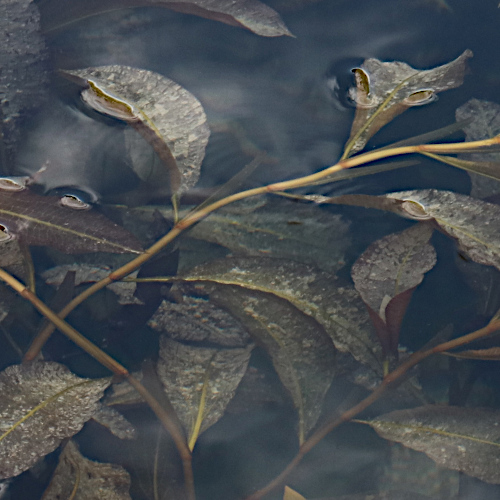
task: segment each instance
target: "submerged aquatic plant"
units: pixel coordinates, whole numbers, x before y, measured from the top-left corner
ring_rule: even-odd
[[[440,334],[413,354],[399,355],[399,338],[403,320],[413,294],[437,260],[431,237],[436,229],[455,241],[465,258],[494,270],[500,270],[499,205],[456,193],[431,189],[390,193],[384,196],[295,194],[291,190],[338,182],[353,167],[363,167],[351,176],[366,175],[395,168],[393,164],[369,166],[371,162],[414,153],[500,180],[499,163],[489,158],[471,159],[447,155],[497,155],[500,129],[467,142],[430,144],[444,137],[450,129],[369,152],[361,153],[369,138],[407,108],[432,102],[434,94],[461,85],[470,50],[453,61],[431,70],[419,71],[402,62],[384,63],[370,58],[355,70],[356,86],[351,93],[357,108],[351,134],[338,163],[312,174],[237,192],[237,183],[265,157],[259,154],[246,170],[199,206],[183,211],[180,196],[196,183],[208,138],[206,118],[200,103],[189,92],[167,78],[149,71],[121,66],[94,67],[65,73],[78,82],[81,98],[92,111],[131,126],[123,133],[131,152],[133,172],[147,184],[164,183],[159,190],[172,196],[172,205],[135,207],[122,213],[126,230],[94,209],[82,211],[82,200],[43,196],[9,178],[0,190],[0,224],[8,236],[1,241],[0,278],[24,300],[20,302],[6,288],[2,288],[3,335],[24,363],[14,360],[0,375],[0,479],[8,480],[31,468],[41,458],[60,447],[60,457],[42,498],[129,498],[130,476],[122,466],[89,461],[81,454],[75,441],[83,425],[93,418],[122,440],[137,440],[137,445],[119,444],[136,451],[143,443],[151,460],[152,481],[147,481],[139,463],[126,464],[133,473],[132,486],[141,484],[146,498],[196,498],[192,453],[201,434],[222,419],[256,369],[248,364],[256,343],[266,352],[297,413],[297,453],[285,470],[260,491],[247,492],[249,500],[256,500],[285,485],[303,458],[335,428],[356,417],[390,390],[410,408],[355,421],[373,427],[381,437],[426,453],[439,464],[494,484],[500,484],[498,432],[499,411],[438,405],[419,387],[411,370],[435,353],[498,361],[498,347],[490,346],[458,353],[453,350],[490,336],[500,329],[499,313],[491,313],[482,327],[451,340]],[[415,221],[415,225],[372,242],[350,269],[354,286],[337,274],[343,265],[346,223],[317,205],[344,204],[388,211]],[[256,2],[218,2],[188,0],[181,2],[157,2],[167,7],[242,26],[267,37],[290,34],[275,12]],[[341,375],[372,392],[339,413],[323,416],[326,395],[333,381]],[[77,376],[68,354],[50,337],[56,328],[115,377]],[[29,246],[41,246],[72,254],[117,253],[118,257],[96,255],[97,264],[82,261],[70,264],[59,254],[50,257],[58,265],[48,271],[31,260]],[[127,406],[147,404],[163,427],[151,438],[143,422],[127,422]],[[22,320],[26,300],[47,320],[21,342],[16,336],[16,324]],[[150,143],[161,162],[154,174],[149,176],[134,130]],[[160,339],[138,358],[126,350],[130,338],[135,351],[146,333],[156,331]],[[188,239],[219,245],[188,261]],[[48,293],[35,290],[36,275],[59,288],[49,305]],[[7,162],[16,152],[15,126],[1,158]],[[113,326],[104,339],[95,334],[104,318]],[[94,14],[98,5],[82,2],[78,16]],[[284,500],[305,498],[286,485]],[[83,317],[66,318],[78,307],[87,307]],[[320,243],[312,241],[320,232],[335,233]],[[249,392],[246,405],[256,405],[257,393]],[[26,318],[24,322],[35,325],[38,318]],[[109,1],[107,9],[124,5]],[[62,15],[59,25],[70,22]],[[157,241],[143,249],[159,233]],[[172,442],[178,453],[173,459]]]

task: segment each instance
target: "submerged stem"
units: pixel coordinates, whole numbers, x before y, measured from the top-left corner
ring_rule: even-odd
[[[356,405],[345,412],[339,417],[328,421],[310,436],[302,445],[294,458],[283,471],[265,487],[250,495],[244,500],[260,500],[267,494],[282,485],[289,475],[302,460],[306,454],[310,451],[327,435],[334,429],[344,423],[349,421],[372,404],[382,396],[390,386],[400,379],[410,369],[432,354],[441,353],[462,346],[480,338],[483,338],[500,329],[500,320],[496,315],[486,326],[474,332],[441,344],[429,349],[415,352],[404,362],[393,371],[386,375],[380,385],[368,396]]]

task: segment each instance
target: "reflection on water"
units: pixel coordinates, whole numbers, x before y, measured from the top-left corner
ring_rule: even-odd
[[[497,101],[500,78],[498,32],[499,11],[495,1],[477,3],[466,0],[376,0],[267,0],[283,17],[294,37],[265,38],[221,23],[153,7],[103,13],[46,34],[54,70],[118,64],[153,70],[175,81],[199,98],[207,115],[211,133],[198,190],[223,184],[260,152],[268,153],[261,167],[245,182],[253,186],[312,173],[337,161],[349,134],[354,112],[349,88],[354,84],[353,70],[366,58],[403,61],[416,68],[430,68],[449,62],[468,48],[475,52],[464,85],[441,95],[438,102],[412,109],[382,130],[369,144],[367,149],[454,123],[455,109],[472,97]],[[282,385],[273,365],[272,342],[235,312],[238,308],[228,300],[217,313],[194,312],[200,328],[229,329],[224,315],[234,314],[240,328],[252,330],[259,342],[226,417],[202,434],[193,455],[199,500],[241,498],[282,471],[297,450],[294,382]],[[64,203],[107,201],[142,206],[168,198],[164,186],[150,186],[133,172],[122,122],[86,110],[75,87],[54,75],[49,101],[27,126],[13,174],[30,176],[48,192],[69,196]],[[316,266],[331,272],[341,266],[339,283],[317,286],[314,305],[331,296],[331,318],[348,292],[335,296],[334,292],[350,286],[350,266],[373,240],[406,227],[406,222],[356,208],[313,208],[328,216],[328,237],[309,233],[313,224],[293,210],[292,202],[283,210],[261,205],[274,213],[264,225],[244,203],[211,219],[204,237],[201,224],[180,247],[181,269],[232,253],[238,255],[240,245],[253,260],[274,255],[273,237],[292,254],[293,245],[311,246],[310,256],[296,259],[310,265],[313,253],[335,259],[335,265]],[[433,462],[416,460],[380,438],[366,426],[348,424],[322,442],[290,480],[313,499],[399,489],[437,499],[452,498],[460,491],[459,500],[488,499],[499,490],[436,468]],[[191,288],[141,283],[141,299],[124,304],[109,290],[88,302],[71,317],[71,323],[131,369],[140,369],[143,359],[158,356],[158,340],[149,319],[165,296],[171,329],[187,326],[181,315],[190,314],[188,294],[221,301],[222,294],[200,285]],[[439,263],[413,297],[402,331],[401,343],[415,349],[455,320],[456,334],[464,334],[485,324],[472,303],[485,296],[457,272],[457,252],[451,241],[435,235]],[[421,403],[421,395],[463,406],[471,392],[473,404],[499,407],[497,364],[493,369],[470,363],[465,381],[460,364],[450,361],[430,362],[422,379],[424,393],[391,393],[362,415],[363,419]],[[128,466],[133,476],[133,499],[164,498],[147,486],[138,486],[154,468],[156,421],[141,428],[146,450],[122,445],[106,431],[89,425],[78,439],[85,456]],[[330,186],[313,192],[350,192],[381,193],[399,189],[438,188],[467,193],[470,186],[466,173],[423,159],[421,165]],[[287,311],[288,325],[306,325],[320,314],[303,305],[308,297],[292,293],[280,281],[271,301],[258,287],[244,296],[237,286],[232,295],[245,305],[244,312],[264,324],[268,310]],[[367,395],[367,389],[353,383],[364,380],[367,387],[374,376],[354,361],[341,358],[341,369],[326,396],[324,413],[317,409],[314,421]],[[115,206],[108,214],[130,222],[130,229],[149,242],[165,233],[174,216],[166,209],[139,208],[124,215]],[[64,339],[54,338],[45,357],[67,364],[77,373],[88,374],[91,361]],[[8,328],[19,335],[24,349],[37,328],[38,318],[23,314],[24,302],[13,302]],[[176,497],[181,474],[171,442],[159,451],[169,475],[163,490]],[[176,274],[178,248],[142,269],[140,277]],[[33,253],[37,272],[61,263],[72,263],[74,258],[39,249]],[[284,284],[301,290],[321,279],[299,273]],[[42,14],[53,8],[72,9],[71,0],[46,0],[41,3]],[[29,479],[39,491],[49,477],[46,464]],[[151,418],[136,408],[123,411],[138,426]],[[145,142],[138,154],[155,168],[158,160]],[[288,337],[276,327],[270,339],[280,346]],[[259,284],[258,269],[235,266],[230,272],[255,273]],[[2,360],[2,367],[15,362],[17,354],[9,351]],[[46,301],[53,294],[43,282],[38,292]],[[100,255],[83,258],[91,264],[100,264]],[[23,478],[11,490],[25,492]],[[270,301],[264,313],[254,304]],[[108,260],[104,264],[118,267],[123,260]],[[497,277],[489,275],[493,297]],[[243,245],[249,236],[259,243]],[[204,349],[214,348],[205,338]],[[318,332],[327,327],[319,321]]]

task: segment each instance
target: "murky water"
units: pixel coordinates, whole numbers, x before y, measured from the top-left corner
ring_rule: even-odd
[[[498,102],[500,83],[499,9],[496,1],[442,0],[269,0],[265,2],[279,12],[294,37],[263,38],[245,30],[206,19],[154,7],[106,12],[45,33],[50,59],[52,80],[49,100],[24,129],[15,168],[10,173],[35,176],[44,191],[81,193],[87,200],[141,206],[165,200],[165,192],[152,186],[148,191],[133,172],[124,135],[125,124],[88,112],[69,83],[57,74],[57,70],[116,64],[151,70],[172,79],[198,98],[206,112],[211,135],[198,184],[191,193],[197,200],[232,177],[259,153],[267,153],[266,162],[243,183],[246,188],[306,175],[337,163],[349,134],[355,110],[346,95],[353,82],[352,70],[368,58],[403,61],[420,70],[450,62],[467,49],[474,51],[463,86],[440,94],[435,103],[411,109],[388,125],[368,143],[367,150],[454,123],[456,109],[472,97]],[[223,418],[201,436],[193,453],[198,500],[236,500],[265,484],[281,471],[297,451],[295,406],[275,373],[265,342],[252,355],[249,372]],[[372,493],[411,486],[411,492],[428,499],[456,498],[460,500],[499,498],[499,489],[437,469],[430,460],[413,472],[413,458],[395,450],[366,426],[348,424],[326,438],[299,467],[290,482],[309,499]],[[450,240],[437,233],[433,240],[438,251],[438,263],[415,293],[402,327],[401,344],[415,351],[447,325],[454,322],[456,335],[472,332],[492,316],[470,305],[479,297],[457,268],[457,250]],[[157,335],[147,320],[161,300],[158,286],[145,298],[146,312],[137,305],[126,308],[104,294],[71,317],[72,323],[131,369],[139,369],[144,358],[157,356]],[[424,365],[420,380],[425,394],[438,403],[499,407],[498,366],[494,361],[467,365],[469,377],[463,382],[455,362]],[[423,159],[419,165],[303,191],[327,194],[352,193],[380,194],[395,190],[433,188],[469,194],[471,181],[464,171]],[[152,478],[137,464],[156,442],[156,429],[150,414],[133,408],[124,412],[142,430],[144,449],[124,446],[95,424],[86,427],[78,439],[83,453],[97,460],[121,463],[133,472],[133,499],[153,498],[150,486],[138,485]],[[409,226],[394,216],[352,207],[316,208],[351,225],[332,227],[347,249],[342,257],[335,254],[342,283],[350,283],[350,266],[372,241]],[[223,250],[216,237],[195,236],[180,248],[181,268],[238,251],[235,244]],[[101,369],[68,342],[59,338],[51,346],[46,357],[66,364],[79,374],[92,376]],[[327,393],[320,421],[346,399],[355,402],[368,393],[343,372]],[[28,498],[30,487],[41,489],[49,474],[46,465],[16,481],[11,498]],[[42,270],[73,259],[39,249],[34,251],[35,268]],[[362,417],[366,418],[406,406],[407,399],[387,396]],[[50,12],[77,7],[69,0],[43,0],[40,4],[44,25],[50,24]],[[148,222],[148,242],[162,235],[170,223],[156,215],[155,223]],[[174,258],[170,254],[146,275],[175,274]],[[170,479],[181,476],[173,451],[169,449],[163,455]],[[177,482],[166,480],[169,498],[182,499]],[[9,351],[2,360],[2,368],[15,362],[16,355]],[[290,206],[287,226],[301,225]],[[237,212],[228,214],[229,225],[243,224]],[[280,228],[259,226],[255,234],[279,232]],[[38,292],[47,301],[53,292],[43,283]],[[23,350],[29,343],[29,334],[19,333]],[[131,229],[139,234],[147,224],[140,220]],[[307,233],[298,237],[304,245],[314,238]],[[459,384],[474,397],[460,396]],[[15,322],[7,326],[14,332],[23,329]],[[34,330],[37,317],[25,319]],[[23,316],[23,305],[16,304],[17,315]],[[144,155],[154,157],[151,149],[145,145]],[[282,500],[281,492],[265,498]],[[318,241],[326,238],[320,228],[317,233]],[[250,392],[258,384],[262,384],[261,392]],[[266,257],[267,247],[255,250]]]

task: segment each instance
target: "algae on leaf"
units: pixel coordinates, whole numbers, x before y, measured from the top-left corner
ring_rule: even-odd
[[[75,376],[63,365],[53,362],[34,362],[28,365],[12,365],[0,373],[0,454],[0,479],[15,476],[28,469],[35,464],[37,460],[57,448],[62,440],[77,433],[90,418],[95,414],[104,391],[110,385],[111,379],[88,379]]]

